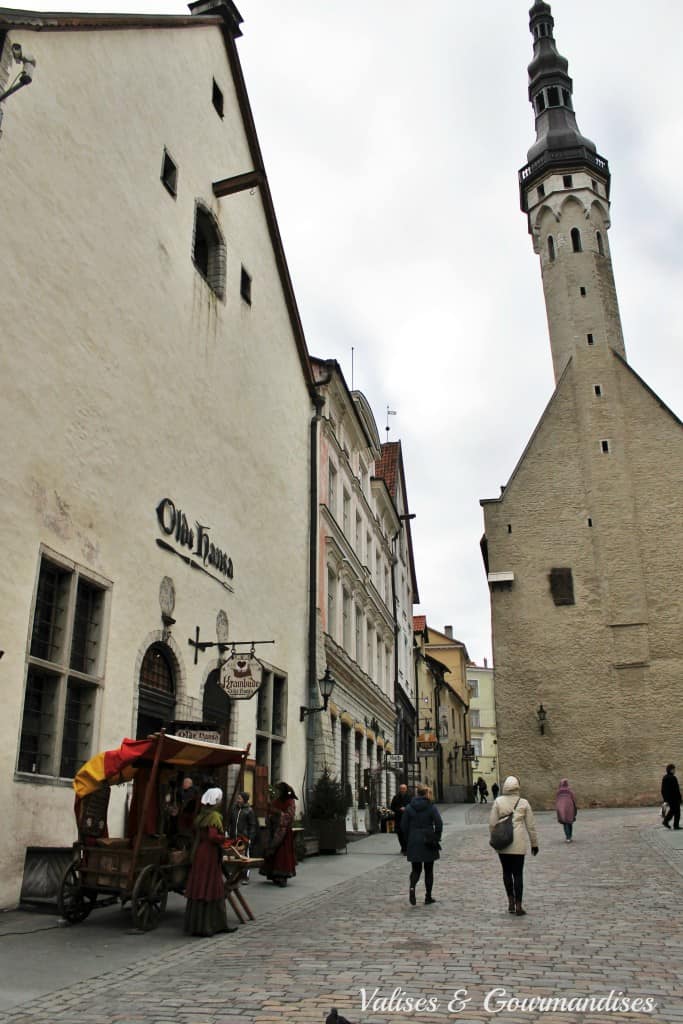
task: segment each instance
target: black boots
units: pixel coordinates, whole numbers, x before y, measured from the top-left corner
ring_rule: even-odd
[[[416,888],[412,887],[409,890],[409,900],[411,905],[414,906],[416,905],[416,900],[415,889]]]

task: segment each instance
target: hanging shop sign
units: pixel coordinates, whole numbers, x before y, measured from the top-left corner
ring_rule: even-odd
[[[176,554],[192,567],[205,573],[232,592],[234,588],[226,581],[234,578],[234,568],[232,560],[224,550],[216,545],[210,536],[210,528],[196,520],[189,519],[184,511],[176,506],[170,498],[165,497],[158,504],[156,510],[157,519],[160,529],[166,537],[172,538],[173,544],[161,539],[156,539],[159,546]],[[179,549],[185,548],[191,553],[187,556]]]
[[[386,763],[388,767],[398,768],[403,766],[404,757],[403,754],[386,754]]]
[[[221,742],[221,736],[220,731],[215,729],[213,723],[207,723],[187,721],[177,721],[169,723],[166,731],[176,737],[190,740],[217,744]]]
[[[230,698],[238,700],[246,700],[252,698],[261,686],[263,674],[263,666],[253,653],[246,654],[233,651],[230,656],[221,666],[218,684]]]

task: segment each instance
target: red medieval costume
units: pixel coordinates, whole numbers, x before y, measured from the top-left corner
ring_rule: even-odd
[[[214,788],[207,791],[202,798],[202,807],[194,822],[196,836],[191,868],[188,877],[185,893],[187,900],[184,927],[185,933],[198,936],[211,936],[218,932],[237,930],[228,926],[221,858],[224,835],[223,820],[216,807],[222,798],[221,790]]]
[[[296,796],[291,788],[285,783],[279,783],[276,798],[269,804],[266,821],[267,834],[264,855],[264,862],[259,872],[281,887],[287,886],[287,879],[296,875],[296,864],[293,829]]]

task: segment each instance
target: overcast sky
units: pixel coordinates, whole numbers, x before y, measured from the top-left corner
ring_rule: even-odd
[[[554,387],[539,267],[519,205],[517,174],[535,137],[526,70],[532,54],[527,0],[287,0],[236,0],[244,21],[239,50],[309,350],[313,355],[337,359],[351,385],[351,352],[354,348],[354,386],[367,394],[384,440],[387,404],[394,410],[389,438],[403,442],[420,598],[418,609],[436,629],[450,623],[476,662],[491,657],[489,600],[479,546],[484,523],[478,499],[497,496],[513,469]],[[629,363],[676,413],[683,417],[681,326],[683,242],[683,108],[680,78],[683,7],[679,0],[556,0],[552,4],[558,48],[569,61],[578,126],[609,161],[613,177],[610,243]],[[70,3],[39,6],[40,10],[185,12],[184,3]]]

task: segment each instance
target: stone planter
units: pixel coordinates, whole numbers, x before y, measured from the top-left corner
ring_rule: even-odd
[[[319,847],[319,852],[335,852],[341,850],[346,850],[346,823],[344,819],[319,819],[311,821],[311,825],[318,837]]]

